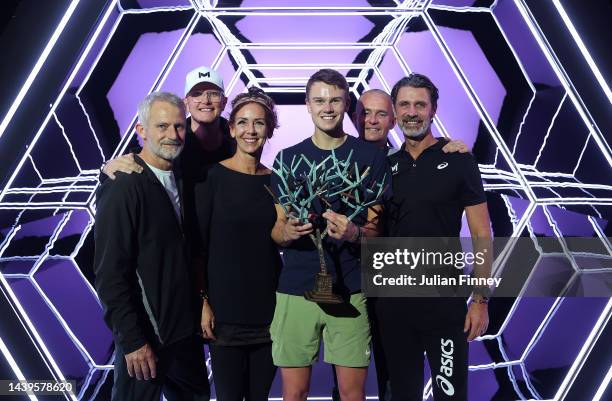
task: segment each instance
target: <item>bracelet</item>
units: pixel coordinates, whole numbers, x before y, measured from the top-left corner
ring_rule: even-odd
[[[200,290],[199,293],[199,297],[204,301],[208,301],[208,297],[209,299],[207,292],[204,290]]]
[[[354,242],[352,243],[360,242],[361,238],[362,240],[363,233],[362,228],[354,223],[353,223],[356,227],[357,228],[357,232],[349,239],[349,242]]]
[[[488,304],[489,302],[489,298],[487,297],[483,297],[476,299],[472,299],[471,303],[484,304]]]
[[[491,289],[487,286],[475,286],[473,289],[472,294],[475,295],[479,295],[487,299],[491,296]]]

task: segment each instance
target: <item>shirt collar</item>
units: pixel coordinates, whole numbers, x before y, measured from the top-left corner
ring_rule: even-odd
[[[424,149],[423,153],[431,151],[441,151],[442,148],[449,142],[448,138],[442,137],[437,137],[437,142],[425,149]],[[406,150],[406,142],[405,142],[401,144],[400,150],[402,157],[407,157],[411,159],[413,158],[410,155]]]

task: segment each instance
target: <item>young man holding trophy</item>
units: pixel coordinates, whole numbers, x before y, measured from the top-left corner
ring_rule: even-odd
[[[385,152],[344,132],[343,120],[350,103],[347,82],[343,75],[333,70],[323,69],[311,76],[306,87],[306,105],[314,123],[314,134],[309,138],[279,153],[275,160],[271,185],[277,204],[277,221],[272,232],[272,239],[283,248],[284,264],[280,277],[275,314],[271,327],[273,362],[281,368],[283,383],[283,399],[288,400],[305,400],[309,390],[311,367],[318,355],[321,337],[325,345],[325,361],[336,366],[340,393],[343,400],[365,400],[365,380],[370,358],[370,335],[365,296],[361,293],[360,272],[360,241],[362,236],[378,236],[378,217],[382,211],[383,198],[388,197],[390,173]]]

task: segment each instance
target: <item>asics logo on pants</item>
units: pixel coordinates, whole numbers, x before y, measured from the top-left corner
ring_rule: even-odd
[[[441,358],[440,373],[435,376],[436,385],[447,395],[452,396],[455,392],[454,387],[450,380],[453,375],[453,360],[454,344],[452,339],[447,339],[441,338],[441,343],[440,347],[441,353]]]

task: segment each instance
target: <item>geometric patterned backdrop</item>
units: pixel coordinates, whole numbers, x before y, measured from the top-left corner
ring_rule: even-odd
[[[185,73],[199,65],[210,65],[223,75],[229,99],[254,84],[266,90],[277,101],[281,125],[265,148],[263,160],[268,163],[277,151],[312,135],[310,119],[303,104],[306,79],[319,68],[335,68],[347,76],[354,102],[364,90],[377,87],[388,91],[397,80],[412,71],[428,74],[439,88],[441,96],[433,134],[464,140],[477,158],[485,184],[495,237],[532,237],[536,251],[524,274],[535,272],[545,258],[562,258],[568,261],[577,280],[610,283],[612,246],[607,236],[612,200],[612,156],[608,140],[589,112],[543,32],[532,9],[534,1],[518,0],[293,1],[113,0],[84,42],[82,53],[27,150],[0,193],[0,287],[52,377],[76,379],[79,393],[70,399],[106,400],[112,376],[112,338],[102,319],[101,307],[92,286],[94,196],[99,166],[105,160],[126,152],[135,142],[136,103],[153,90],[166,90],[182,95]],[[517,298],[493,300],[490,306],[491,327],[486,335],[470,344],[470,400],[563,399],[574,390],[588,399],[606,388],[611,372],[594,388],[577,389],[572,385],[612,316],[612,301],[608,298]],[[329,367],[315,367],[311,396],[329,397],[331,382]],[[17,378],[30,377],[19,367],[24,354],[11,352],[0,338],[0,349]],[[593,237],[598,245],[588,252],[572,249],[563,238],[569,236]],[[559,1],[553,1],[554,8],[578,47],[582,42]],[[558,237],[559,250],[551,253],[537,246],[539,237]],[[510,246],[498,255],[494,267],[500,276],[513,251]],[[590,66],[608,100],[612,101],[608,86],[593,61]],[[390,135],[390,143],[397,148],[404,137],[397,128]],[[368,393],[375,399],[373,367],[369,374]],[[344,128],[354,136],[355,129],[347,117]],[[271,397],[281,397],[277,379]],[[431,387],[428,383],[423,399],[431,399]]]

